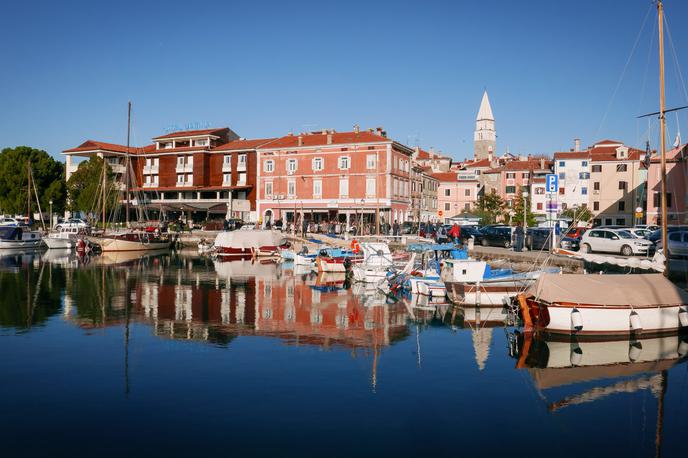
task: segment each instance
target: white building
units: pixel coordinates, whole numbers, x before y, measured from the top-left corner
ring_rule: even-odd
[[[558,175],[559,181],[559,194],[557,199],[560,211],[575,207],[579,208],[588,206],[590,189],[590,151],[571,151],[569,152],[560,152],[554,153],[554,172]]]

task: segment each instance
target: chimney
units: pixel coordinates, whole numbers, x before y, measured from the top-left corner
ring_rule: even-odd
[[[544,170],[545,168],[545,160],[546,159],[542,158],[540,160],[540,170]]]
[[[377,135],[379,135],[383,137],[386,137],[387,135],[386,131],[384,131],[383,127],[377,127],[376,130]]]
[[[359,134],[360,132],[360,126],[357,124],[355,124],[354,127],[354,132],[355,134]]]
[[[328,130],[327,132],[327,129],[322,129],[321,131],[321,135],[323,135],[327,134]]]
[[[493,161],[493,154],[491,150],[489,150],[488,153],[488,159],[489,163],[492,163]]]
[[[579,138],[575,138],[577,139],[574,139],[574,150],[575,152],[579,152],[580,150],[581,141]]]
[[[333,134],[331,133],[327,133],[327,144],[330,145],[333,143]]]
[[[298,137],[298,147],[303,146],[303,138],[302,134],[299,134]]]

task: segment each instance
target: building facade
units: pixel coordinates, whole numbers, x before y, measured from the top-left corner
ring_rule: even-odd
[[[685,144],[666,153],[666,164],[667,216],[667,224],[688,224],[688,144]],[[661,224],[661,165],[659,155],[654,155],[650,161],[647,174],[647,196],[646,203],[648,224]]]
[[[464,213],[468,213],[475,209],[480,190],[480,183],[476,175],[470,172],[449,172],[432,174],[439,184],[437,196],[438,206],[438,216],[441,221],[445,222],[449,219]]]
[[[587,207],[590,195],[590,154],[587,150],[582,152],[576,151],[569,152],[558,152],[554,153],[554,173],[558,175],[559,187],[559,208],[562,212],[568,208],[574,208]]]
[[[474,159],[477,160],[487,159],[491,155],[496,154],[496,132],[495,121],[487,92],[486,90],[483,95],[476,119],[476,128],[474,132]]]
[[[382,129],[363,131],[356,129],[350,132],[323,131],[282,137],[258,149],[258,198],[257,205],[259,217],[263,221],[282,220],[299,224],[303,221],[321,222],[325,221],[370,228],[379,224],[391,224],[395,221],[402,222],[412,219],[411,200],[411,174],[413,150],[388,138]]]

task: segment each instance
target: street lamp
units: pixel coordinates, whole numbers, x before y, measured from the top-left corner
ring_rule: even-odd
[[[51,200],[49,201],[50,209],[50,229],[54,228],[53,227],[53,210],[52,212],[53,201]]]

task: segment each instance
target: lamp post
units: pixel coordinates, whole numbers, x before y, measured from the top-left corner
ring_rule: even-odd
[[[49,201],[50,211],[50,227],[51,231],[53,227],[53,210],[52,212],[53,201],[51,200]]]

